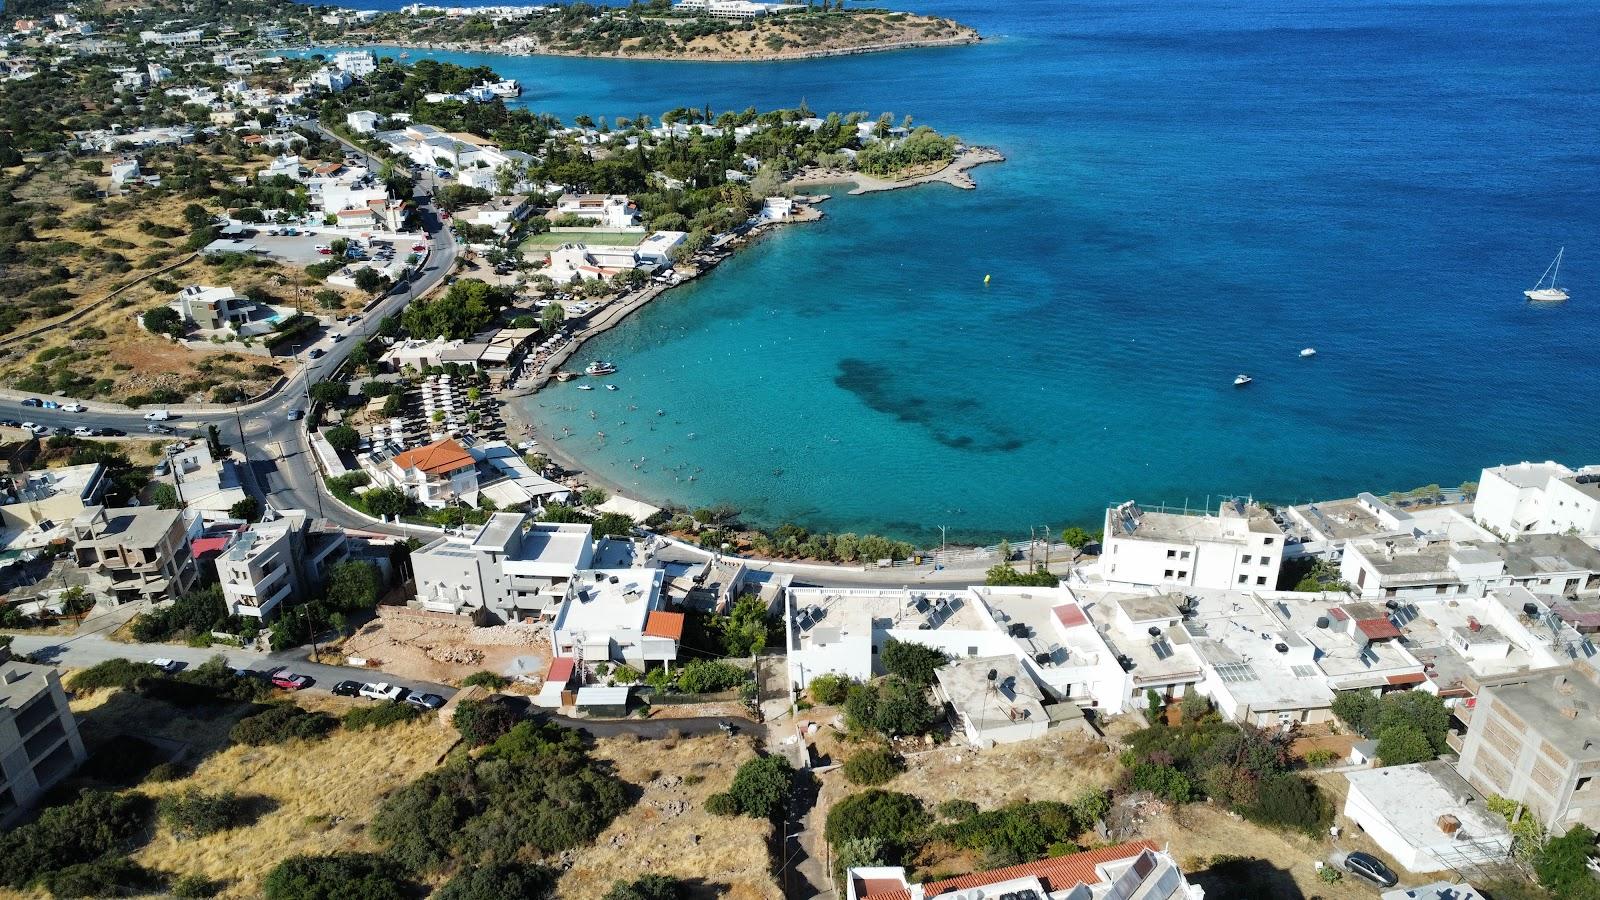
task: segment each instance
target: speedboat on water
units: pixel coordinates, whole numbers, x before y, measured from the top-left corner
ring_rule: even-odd
[[[608,384],[604,385],[608,391],[617,391],[618,387],[614,384]]]
[[[1236,376],[1233,382],[1235,386],[1244,386],[1249,384],[1254,380],[1250,375],[1241,373]]]
[[[1301,350],[1299,354],[1301,358],[1308,358],[1316,355],[1317,351],[1313,348],[1308,347]]]
[[[599,376],[612,374],[617,371],[616,367],[604,361],[597,360],[590,363],[585,370],[585,374],[592,376]]]
[[[576,389],[583,391],[591,391],[594,389],[592,385],[578,385]]]

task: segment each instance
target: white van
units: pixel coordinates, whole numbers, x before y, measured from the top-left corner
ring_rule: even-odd
[[[165,409],[160,409],[144,414],[143,418],[147,421],[151,421],[155,422],[166,421],[172,418],[170,412]]]

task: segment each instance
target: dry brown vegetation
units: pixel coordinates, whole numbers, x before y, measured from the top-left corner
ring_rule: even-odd
[[[231,287],[240,293],[259,288],[281,303],[293,305],[296,286],[310,286],[303,272],[263,259],[215,265],[196,258],[168,271],[157,271],[192,256],[183,246],[189,230],[181,211],[192,201],[172,194],[130,194],[98,201],[76,199],[73,189],[105,181],[82,170],[83,163],[109,163],[109,156],[87,160],[47,159],[15,188],[17,199],[51,210],[47,216],[34,216],[34,231],[40,243],[62,249],[50,259],[72,273],[65,282],[8,300],[23,305],[28,317],[15,328],[18,333],[55,320],[64,324],[37,336],[0,345],[0,382],[15,388],[74,397],[119,399],[161,391],[175,392],[187,399],[210,399],[213,389],[238,387],[250,396],[269,386],[286,368],[281,361],[251,354],[187,349],[141,328],[137,317],[168,300],[174,290],[193,283]],[[212,155],[236,174],[253,173],[267,157],[255,157],[241,163],[231,156]],[[93,311],[66,324],[65,318],[91,305]],[[348,308],[356,302],[350,292],[337,291]],[[104,301],[112,292],[125,287],[114,299]],[[301,299],[310,310],[309,290]]]
[[[715,735],[648,741],[624,737],[599,740],[591,755],[612,765],[618,776],[642,790],[636,805],[613,822],[590,846],[574,852],[572,866],[564,873],[558,886],[560,896],[590,900],[603,895],[616,880],[631,880],[645,873],[661,874],[694,882],[694,896],[733,898],[737,900],[777,900],[783,895],[771,876],[768,848],[772,825],[745,817],[719,817],[704,811],[704,801],[710,794],[727,789],[739,765],[755,755],[750,739]]]
[[[747,29],[693,38],[680,55],[702,58],[786,58],[841,52],[865,46],[871,46],[976,40],[978,33],[967,27],[939,18],[909,14],[884,14],[857,13],[846,17],[780,17],[758,20]],[[626,55],[638,39],[625,41],[621,55]]]

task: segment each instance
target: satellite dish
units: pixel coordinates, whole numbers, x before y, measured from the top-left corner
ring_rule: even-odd
[[[987,673],[987,681],[993,682],[997,680],[998,674],[996,669],[990,668]]]

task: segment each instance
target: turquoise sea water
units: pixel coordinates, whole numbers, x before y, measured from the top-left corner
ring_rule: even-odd
[[[824,222],[784,229],[693,285],[671,292],[583,352],[618,363],[617,393],[556,386],[528,402],[547,429],[572,428],[562,448],[647,499],[694,505],[731,501],[750,519],[927,539],[945,524],[954,538],[1025,534],[1031,525],[1097,524],[1104,504],[1126,498],[1193,505],[1233,492],[1286,501],[1471,479],[1483,465],[1531,457],[1594,461],[1600,448],[1600,282],[1600,18],[1588,2],[1092,2],[942,0],[915,7],[972,23],[991,39],[972,47],[757,65],[632,62],[433,54],[492,66],[528,87],[522,102],[562,116],[656,114],[675,105],[892,111],[1006,152],[1009,162],[975,170],[976,192],[939,186],[828,201]],[[1571,303],[1540,309],[1520,298],[1563,244]],[[1256,377],[1246,389],[1231,386],[1240,371]]]

